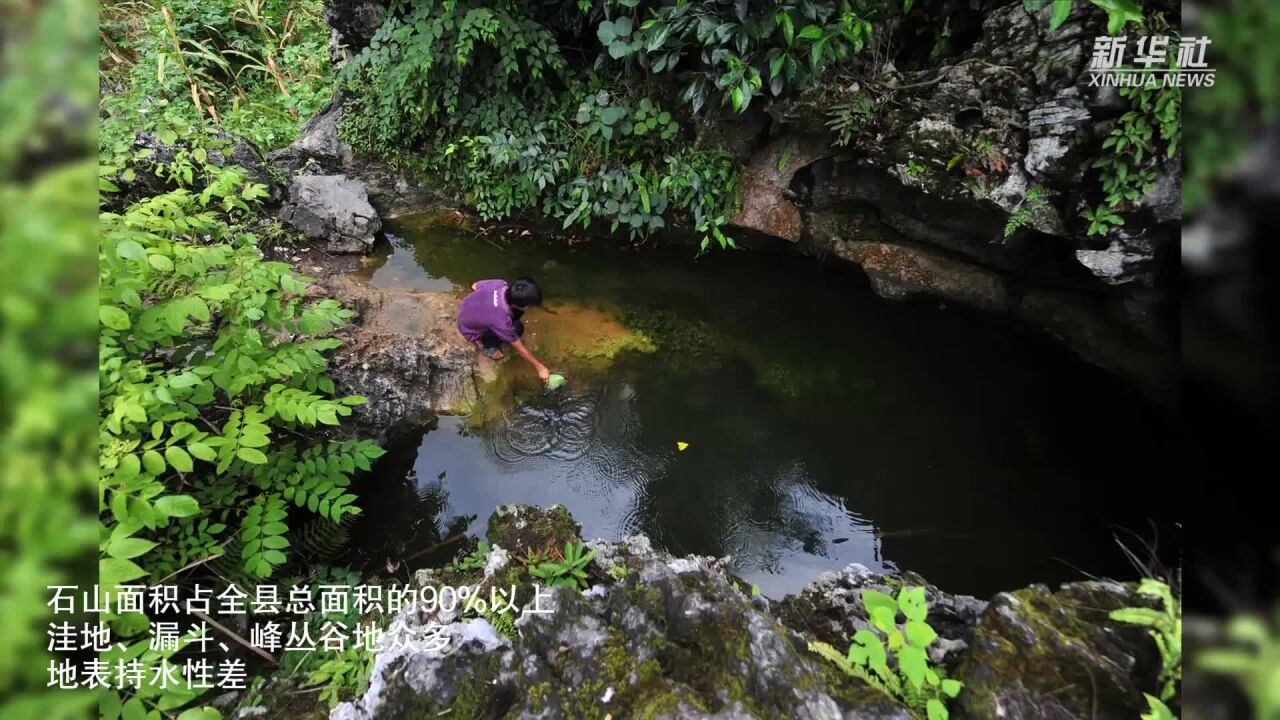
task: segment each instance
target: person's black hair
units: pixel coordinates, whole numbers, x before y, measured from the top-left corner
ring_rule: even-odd
[[[530,307],[542,305],[542,292],[534,279],[527,277],[521,277],[512,282],[507,289],[507,300],[509,304],[520,307]]]

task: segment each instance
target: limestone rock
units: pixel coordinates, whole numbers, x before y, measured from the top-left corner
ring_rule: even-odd
[[[468,718],[531,718],[612,717],[836,720],[859,718],[911,720],[911,713],[887,696],[843,674],[809,650],[799,638],[770,615],[767,603],[747,596],[725,571],[725,562],[705,557],[675,558],[655,550],[639,536],[616,543],[591,543],[599,554],[590,571],[597,584],[585,592],[559,586],[521,607],[514,638],[495,634],[485,620],[455,621],[443,626],[452,648],[446,651],[406,650],[379,654],[369,691],[355,702],[339,705],[330,716],[334,720],[433,717],[441,713]],[[503,515],[535,518],[539,511],[530,508],[506,509]],[[426,619],[401,614],[409,631]],[[604,572],[605,566],[622,568],[621,580]],[[504,524],[495,516],[491,528]]]
[[[741,209],[731,220],[733,225],[753,230],[794,242],[800,239],[803,227],[801,213],[788,196],[788,190],[796,171],[829,154],[826,144],[819,139],[808,139],[789,136],[767,146],[752,156],[740,175]]]
[[[986,602],[970,596],[948,594],[927,582],[924,578],[909,572],[893,576],[873,572],[861,565],[853,564],[840,571],[824,573],[797,595],[787,597],[774,605],[780,620],[789,627],[802,631],[839,649],[844,649],[856,631],[870,628],[862,600],[862,590],[871,589],[893,595],[902,587],[924,587],[928,611],[928,622],[940,636],[930,648],[931,660],[951,669],[969,643],[973,628],[987,606]]]
[[[393,169],[377,159],[360,156],[342,139],[340,131],[344,99],[340,96],[304,126],[297,140],[288,147],[272,152],[268,157],[273,164],[288,175],[325,174],[341,174],[358,180],[364,185],[368,200],[384,219],[436,209],[444,203],[442,196],[434,190],[424,186],[411,174]]]
[[[492,380],[495,364],[482,358],[456,330],[457,297],[449,293],[370,288],[344,275],[324,280],[325,289],[359,313],[358,319],[343,334],[344,345],[331,357],[330,372],[340,393],[363,395],[368,402],[355,408],[350,431],[385,438],[424,424],[438,414],[466,414],[476,399],[477,383]]]
[[[328,0],[324,3],[323,17],[330,30],[330,54],[332,61],[336,64],[348,58],[366,46],[382,21],[387,3],[383,0],[358,0],[352,1]]]
[[[1040,584],[1010,593],[1002,593],[993,598],[973,632],[972,646],[962,663],[957,677],[966,685],[958,700],[964,717],[979,720],[1014,718],[1029,720],[1051,720],[1071,718],[1106,720],[1131,720],[1146,710],[1143,692],[1157,693],[1158,659],[1155,646],[1143,628],[1108,620],[1109,611],[1122,607],[1151,606],[1151,599],[1136,594],[1133,587],[1113,582],[1092,581],[1066,584],[1055,592]]]
[[[490,517],[487,529],[487,536],[492,543],[522,555],[526,550],[543,548],[549,544],[554,547],[562,547],[566,542],[579,536],[582,528],[561,504],[545,509],[524,505],[502,505]]]
[[[382,226],[377,213],[370,204],[363,184],[358,180],[340,175],[303,175],[294,178],[290,186],[287,200],[281,210],[281,219],[303,232],[308,238],[325,241],[328,252],[341,253],[363,253],[372,248],[376,234]]]
[[[975,265],[954,261],[937,253],[909,246],[889,243],[839,240],[835,242],[832,248],[836,255],[858,265],[866,272],[874,290],[883,297],[894,299],[918,293],[930,293],[961,300],[976,306],[994,310],[1004,309],[1007,302],[1006,291],[999,275]]]
[[[1155,684],[1155,647],[1142,628],[1110,622],[1106,613],[1115,607],[1150,604],[1126,585],[1108,582],[1072,583],[1053,593],[1041,585],[999,595],[989,604],[971,597],[949,595],[914,574],[880,575],[858,565],[823,575],[798,595],[774,602],[750,594],[727,571],[728,559],[677,557],[655,550],[643,535],[612,542],[590,541],[589,590],[560,587],[518,591],[513,633],[501,634],[486,620],[418,608],[403,611],[392,629],[404,638],[436,624],[448,647],[385,649],[377,658],[368,692],[332,711],[331,720],[364,720],[431,717],[567,719],[581,717],[762,720],[781,717],[811,720],[910,720],[915,715],[887,695],[844,673],[806,648],[816,639],[844,648],[853,633],[867,625],[860,592],[869,588],[891,593],[904,586],[924,586],[931,625],[939,634],[931,658],[966,685],[950,708],[956,718],[1136,718],[1135,697]],[[499,545],[504,540],[542,548],[579,529],[565,509],[503,506],[488,520],[494,557],[483,575],[462,581],[503,584],[520,577],[519,554]],[[459,579],[421,570],[418,584],[457,583]]]

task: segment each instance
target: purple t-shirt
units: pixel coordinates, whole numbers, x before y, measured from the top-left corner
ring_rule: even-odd
[[[516,341],[519,337],[514,327],[511,309],[506,300],[507,283],[499,279],[479,281],[475,286],[475,290],[464,299],[459,307],[457,326],[462,335],[469,341],[477,341],[487,330],[502,341],[510,343]]]

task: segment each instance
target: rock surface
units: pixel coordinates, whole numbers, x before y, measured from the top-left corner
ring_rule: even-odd
[[[904,586],[925,586],[931,626],[940,634],[930,651],[947,672],[968,683],[951,706],[955,718],[1133,718],[1133,698],[1154,687],[1154,669],[1146,664],[1155,648],[1138,628],[1117,626],[1106,618],[1106,609],[1141,602],[1128,585],[1100,582],[1068,584],[1054,594],[1040,585],[997,597],[989,604],[970,597],[949,595],[912,574],[879,575],[857,565],[822,576],[800,594],[775,603],[749,592],[728,572],[728,560],[694,556],[679,558],[654,550],[644,536],[587,544],[597,554],[587,568],[590,587],[584,591],[561,587],[534,591],[517,553],[503,550],[502,540],[528,547],[550,546],[578,528],[564,509],[505,505],[489,521],[492,552],[485,569],[465,578],[453,569],[418,572],[419,585],[521,586],[506,633],[485,618],[421,607],[400,613],[392,634],[412,634],[437,623],[449,647],[388,649],[379,653],[367,693],[334,709],[330,720],[363,720],[430,717],[501,718],[804,718],[908,720],[916,717],[907,707],[861,680],[846,675],[807,648],[816,639],[843,649],[852,633],[867,626],[859,595],[868,588],[891,592]]]
[[[815,90],[807,96],[775,104],[773,124],[743,164],[743,211],[733,219],[740,226],[803,244],[817,254],[831,254],[863,267],[878,293],[890,299],[923,292],[989,309],[1006,309],[1034,324],[1041,313],[1022,310],[1019,297],[1036,292],[1073,305],[1054,312],[1077,317],[1098,311],[1091,324],[1058,324],[1047,329],[1094,363],[1126,375],[1155,398],[1172,398],[1176,351],[1176,309],[1172,296],[1180,214],[1177,157],[1161,162],[1153,189],[1127,212],[1128,226],[1104,237],[1088,236],[1080,213],[1098,200],[1097,179],[1090,166],[1127,101],[1114,92],[1090,87],[1088,65],[1093,37],[1105,33],[1105,15],[1088,3],[1076,3],[1061,29],[1047,32],[1049,8],[1032,13],[1016,3],[973,11],[978,20],[968,47],[917,69],[898,71],[890,62],[870,71],[871,94],[857,82]],[[780,164],[782,150],[823,135],[831,111],[860,98],[882,103],[855,124],[847,145],[793,154],[790,163]],[[1005,225],[1015,213],[1022,219],[1017,230],[1006,237]],[[1039,201],[1024,200],[1033,187],[1045,193]]]
[[[281,219],[304,233],[309,239],[325,241],[328,252],[339,253],[364,253],[371,249],[381,225],[378,214],[369,203],[364,185],[358,180],[342,175],[301,175],[292,179],[287,198],[280,212]]]
[[[427,423],[438,414],[466,414],[477,398],[477,384],[493,380],[496,364],[478,354],[456,331],[457,297],[450,293],[370,288],[347,276],[335,276],[322,281],[323,289],[359,313],[359,317],[343,334],[344,346],[330,359],[330,373],[340,393],[363,395],[368,401],[355,409],[350,430],[365,437],[390,437]]]
[[[1132,720],[1148,709],[1141,691],[1157,692],[1159,662],[1154,644],[1145,635],[1145,629],[1109,621],[1106,614],[1116,608],[1152,605],[1127,586],[1112,582],[1080,582],[1065,585],[1055,593],[1040,584],[994,597],[975,629],[970,650],[965,657],[957,676],[967,688],[958,699],[965,717],[983,720],[998,718],[1024,718],[1031,720],[1066,718],[1095,718],[1099,720]]]
[[[288,147],[269,154],[269,161],[289,176],[304,174],[337,174],[356,179],[364,185],[368,200],[383,218],[392,218],[439,208],[443,203],[442,197],[410,175],[393,169],[378,160],[357,155],[341,137],[339,131],[342,115],[342,99],[338,98],[328,107],[308,122],[303,128],[298,139]]]

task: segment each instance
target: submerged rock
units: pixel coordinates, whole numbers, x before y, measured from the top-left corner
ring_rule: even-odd
[[[931,658],[967,684],[951,707],[954,718],[1136,718],[1134,698],[1154,684],[1153,645],[1140,629],[1108,621],[1108,609],[1141,602],[1129,586],[1104,582],[1074,583],[1053,594],[1041,585],[997,596],[989,605],[973,597],[948,595],[914,574],[882,575],[857,565],[823,575],[801,593],[774,603],[748,592],[728,571],[728,560],[696,556],[678,557],[653,549],[645,536],[587,544],[597,554],[587,568],[589,590],[558,587],[535,592],[519,559],[527,549],[553,547],[580,530],[563,507],[502,506],[489,520],[489,540],[495,545],[482,576],[461,577],[453,570],[419,572],[420,584],[477,584],[482,588],[520,583],[513,625],[455,612],[404,611],[397,619],[398,632],[414,633],[438,622],[448,648],[405,648],[379,653],[367,693],[334,709],[331,720],[363,720],[430,717],[491,718],[768,718],[913,720],[918,715],[881,691],[845,674],[807,648],[816,639],[844,649],[854,631],[867,627],[860,591],[869,588],[891,593],[905,586],[925,586],[931,626],[939,633]]]
[[[326,241],[329,253],[363,253],[372,248],[376,234],[382,226],[377,213],[369,203],[364,185],[358,180],[341,175],[301,175],[293,179],[289,187],[288,198],[281,210],[281,219],[302,231],[309,239]]]

